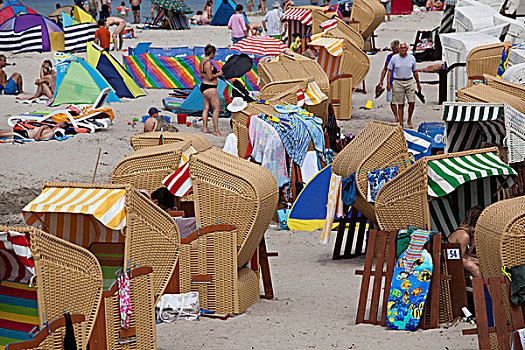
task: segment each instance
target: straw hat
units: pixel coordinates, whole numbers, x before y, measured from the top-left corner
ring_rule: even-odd
[[[228,110],[233,113],[241,111],[247,107],[247,102],[242,99],[244,98],[240,97],[234,97],[232,101],[227,107]]]

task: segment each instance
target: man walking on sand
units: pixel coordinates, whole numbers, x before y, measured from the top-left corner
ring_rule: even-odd
[[[135,24],[140,24],[141,20],[140,19],[140,9],[141,1],[143,0],[130,0],[131,7],[133,14],[134,21],[132,22]]]
[[[282,19],[283,13],[281,9],[278,1],[273,2],[273,9],[266,14],[262,22],[263,27],[267,33],[267,35],[276,39],[281,40],[282,28]]]
[[[405,43],[400,43],[400,53],[393,56],[388,65],[387,90],[388,91],[392,90],[392,103],[397,105],[399,121],[401,126],[404,127],[403,113],[404,115],[404,98],[406,97],[409,106],[408,111],[408,117],[407,124],[409,128],[413,128],[412,121],[412,117],[415,106],[415,96],[414,77],[417,85],[418,91],[421,91],[421,87],[416,66],[416,61],[412,54],[408,54],[408,45]],[[393,75],[393,83],[391,83],[391,78]]]

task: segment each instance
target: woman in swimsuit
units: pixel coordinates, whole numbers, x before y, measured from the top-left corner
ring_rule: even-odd
[[[462,253],[464,269],[474,278],[480,278],[479,269],[479,262],[476,255],[475,248],[475,242],[474,237],[475,227],[479,217],[483,210],[482,206],[475,206],[467,211],[465,219],[461,224],[461,226],[448,237],[448,241],[451,243],[459,242],[461,246],[461,253]]]
[[[204,48],[205,58],[200,63],[199,68],[200,76],[202,80],[200,90],[203,96],[204,105],[204,109],[202,113],[203,123],[203,133],[210,133],[207,125],[210,105],[213,109],[212,119],[214,124],[214,130],[213,134],[219,136],[224,136],[220,133],[218,125],[219,121],[218,120],[220,109],[220,101],[217,88],[218,84],[217,77],[222,76],[222,71],[219,71],[212,65],[211,60],[215,55],[216,49],[213,45],[209,44]]]

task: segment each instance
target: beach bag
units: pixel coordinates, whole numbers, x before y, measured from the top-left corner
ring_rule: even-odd
[[[289,230],[289,228],[287,224],[287,220],[290,209],[278,209],[277,212],[278,218],[280,225],[280,230]]]

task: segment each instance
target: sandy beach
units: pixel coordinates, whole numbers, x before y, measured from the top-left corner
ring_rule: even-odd
[[[279,251],[279,256],[270,260],[273,283],[276,296],[275,300],[259,300],[243,314],[224,321],[204,318],[197,322],[181,321],[157,326],[158,349],[195,349],[199,348],[246,349],[477,349],[476,336],[461,336],[461,329],[473,327],[462,322],[456,326],[442,325],[440,329],[411,332],[392,331],[379,326],[355,325],[355,320],[361,277],[354,274],[354,270],[363,267],[364,258],[331,261],[333,240],[327,246],[319,243],[319,233],[280,231],[270,228],[266,234],[269,251]],[[170,90],[146,90],[147,96],[112,106],[116,116],[114,125],[107,130],[87,135],[80,134],[64,142],[34,142],[23,144],[0,144],[0,225],[23,225],[20,209],[38,194],[43,181],[91,182],[98,151],[102,151],[95,182],[108,183],[113,167],[132,150],[128,137],[141,131],[142,125],[130,126],[123,120],[145,115],[150,106],[162,107],[162,98],[167,97]],[[370,56],[371,68],[366,80],[367,95],[357,91],[352,97],[352,120],[339,123],[343,132],[356,134],[372,120],[393,121],[393,117],[383,95],[376,101],[373,96],[387,52],[382,51]],[[192,27],[190,31],[136,30],[137,39],[125,40],[124,47],[133,46],[142,41],[151,41],[153,47],[202,46],[211,43],[219,48],[230,45],[230,35],[226,27]],[[440,24],[442,12],[429,13],[415,13],[409,16],[393,16],[391,22],[383,23],[376,31],[378,48],[387,48],[394,38],[412,45],[417,30],[431,30]],[[23,75],[25,92],[34,93],[33,81],[37,78],[41,61],[53,58],[51,53],[27,53],[18,55],[6,54],[8,61],[17,65],[6,67],[7,75],[17,71]],[[442,108],[437,105],[437,85],[423,85],[426,105],[417,102],[413,122],[416,127],[421,121],[440,121]],[[15,97],[0,95],[2,114],[0,118],[0,130],[9,129],[6,117],[24,112],[49,109],[44,105],[15,103]],[[220,119],[220,130],[224,135],[233,132],[229,125],[229,119]],[[177,126],[181,132],[201,133],[202,125],[198,127]],[[210,139],[215,146],[222,147],[225,139],[211,135]],[[437,74],[423,74],[421,80],[437,80]],[[368,100],[373,100],[374,106],[372,110],[361,109]],[[250,20],[260,22],[262,17],[253,15]],[[425,62],[417,67],[429,66],[432,62]],[[114,55],[120,61],[123,52]],[[173,117],[169,111],[161,113]]]

